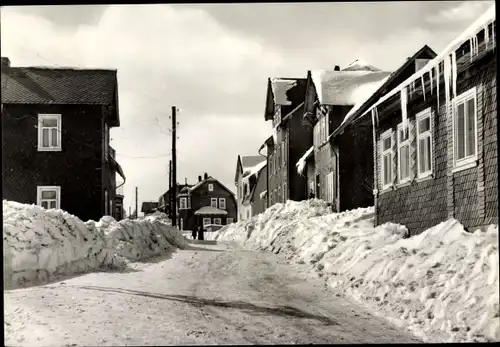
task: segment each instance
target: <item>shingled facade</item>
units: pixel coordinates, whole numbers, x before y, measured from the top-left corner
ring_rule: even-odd
[[[371,112],[375,123],[374,139],[377,144],[374,149],[376,191],[375,189],[376,225],[391,222],[406,225],[413,236],[449,218],[455,218],[467,228],[475,228],[493,223],[498,225],[498,165],[496,91],[496,39],[494,35],[496,24],[493,12],[490,20],[475,28],[468,28],[477,34],[457,42],[435,59],[419,73],[415,74],[377,103]]]
[[[99,70],[63,68],[11,67],[9,59],[2,57],[1,85],[2,109],[2,156],[3,198],[27,204],[38,204],[46,208],[61,208],[85,221],[90,219],[98,220],[104,215],[116,216],[116,172],[124,177],[123,172],[114,157],[114,152],[109,145],[109,130],[120,125],[118,109],[117,71],[112,70]]]

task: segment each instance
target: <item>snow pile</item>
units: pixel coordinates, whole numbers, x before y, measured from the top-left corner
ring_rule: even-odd
[[[500,339],[498,237],[498,226],[492,226],[485,232],[466,233],[459,222],[452,220],[442,223],[416,236],[409,238],[407,229],[403,226],[389,223],[373,228],[373,208],[358,209],[341,213],[330,213],[326,203],[318,200],[310,200],[298,203],[289,201],[286,205],[277,204],[252,219],[227,226],[218,232],[214,239],[238,241],[245,248],[272,251],[298,263],[308,264],[332,287],[369,307],[378,314],[408,328],[427,342],[495,341]]]
[[[153,215],[137,220],[125,220],[117,222],[111,217],[103,217],[99,222],[91,221],[85,222],[62,210],[46,210],[39,206],[22,204],[3,200],[4,280],[6,288],[12,288],[45,282],[64,276],[107,268],[123,267],[128,260],[144,259],[175,247],[184,248],[185,238],[161,215]]]
[[[299,174],[299,175],[303,175],[303,172],[306,166],[307,160],[307,159],[312,153],[314,149],[314,146],[311,146],[304,154],[299,160],[296,165],[297,166],[297,170]]]

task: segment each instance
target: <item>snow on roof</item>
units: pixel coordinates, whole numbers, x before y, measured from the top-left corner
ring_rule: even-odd
[[[411,83],[422,77],[425,73],[429,73],[433,69],[450,54],[460,47],[465,41],[470,39],[484,29],[496,19],[495,10],[495,5],[492,5],[489,9],[472,24],[460,35],[456,38],[439,54],[435,58],[431,60],[421,69],[416,72],[395,88],[381,98],[362,114],[363,116],[400,91]]]
[[[362,85],[356,89],[354,93],[359,101],[355,104],[353,108],[348,112],[341,124],[341,126],[348,121],[351,116],[375,93],[389,78],[391,76],[389,75],[382,79],[376,82],[369,83]]]
[[[345,71],[323,70],[312,70],[311,75],[318,97],[319,103],[326,105],[356,105],[366,94],[362,85],[376,83],[390,75],[390,72],[378,71]]]
[[[266,161],[266,158],[262,156],[258,155],[256,156],[241,156],[241,162],[243,170],[244,171],[257,165],[263,162],[264,161]]]
[[[226,215],[228,214],[227,211],[223,210],[210,206],[205,206],[195,211],[195,215]]]
[[[264,160],[263,161],[254,166],[248,168],[244,171],[243,176],[244,177],[246,178],[254,174],[258,174],[267,164],[267,162],[268,161]]]
[[[303,171],[306,165],[306,162],[309,156],[313,153],[314,147],[315,146],[311,146],[299,160],[296,165],[298,173],[301,175],[303,174]]]
[[[274,97],[274,103],[277,105],[292,105],[291,101],[288,100],[287,95],[287,91],[297,85],[297,80],[295,79],[273,78],[270,78],[271,86]]]
[[[259,197],[261,198],[259,199],[263,199],[265,198],[267,194],[267,190],[264,190],[264,191],[260,193]]]
[[[346,67],[347,68],[342,69],[342,71],[373,71],[371,72],[381,71],[381,70],[372,65],[369,64],[362,60],[358,58],[353,62]]]

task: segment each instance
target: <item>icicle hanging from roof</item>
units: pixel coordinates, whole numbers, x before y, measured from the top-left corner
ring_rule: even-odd
[[[432,96],[433,90],[433,75],[432,73],[433,69],[430,69],[429,71],[430,85],[430,90]]]
[[[406,87],[401,90],[401,98],[400,96],[401,104],[402,120],[403,126],[403,130],[406,137],[406,135],[408,122],[407,115],[407,108],[408,96]]]
[[[456,54],[456,50],[451,53],[451,58],[452,78],[452,90],[453,94],[452,95],[454,99],[456,96],[457,73]]]
[[[439,80],[440,75],[439,66],[439,62],[436,66],[436,83],[437,101],[437,106],[439,111],[440,103],[440,90],[439,85],[440,81]]]
[[[484,37],[486,49],[488,48],[489,38],[489,25],[486,25],[484,29]]]
[[[421,78],[422,91],[424,100],[424,102],[426,98],[425,87],[424,75],[422,75]]]
[[[451,70],[452,66],[451,61],[451,55],[449,54],[445,56],[444,61],[444,69],[443,74],[444,72],[444,79],[445,93],[446,115],[449,111],[450,91],[450,82],[452,73]]]

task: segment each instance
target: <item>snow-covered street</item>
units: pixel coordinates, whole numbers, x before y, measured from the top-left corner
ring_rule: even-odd
[[[372,315],[340,294],[326,289],[325,284],[302,265],[290,265],[273,253],[244,250],[230,242],[190,241],[189,247],[146,262],[130,263],[127,269],[116,272],[96,272],[49,284],[4,292],[5,304],[5,344],[20,346],[113,345],[216,344],[340,343],[362,343],[419,342],[410,333],[397,329],[382,319]]]

